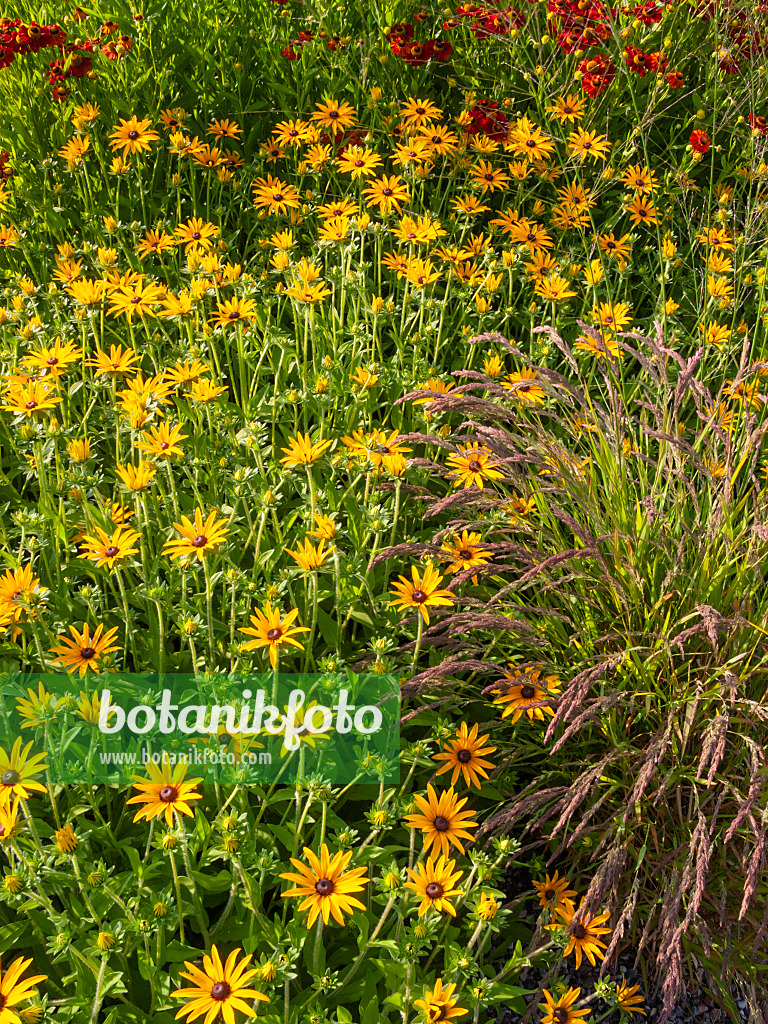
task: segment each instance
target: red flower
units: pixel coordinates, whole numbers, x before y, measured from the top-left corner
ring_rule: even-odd
[[[582,87],[585,93],[592,98],[602,95],[608,88],[615,78],[615,68],[609,57],[604,54],[598,54],[593,57],[580,61],[577,70],[583,74]]]
[[[690,144],[695,152],[702,154],[706,153],[710,147],[710,140],[708,134],[703,130],[694,130],[690,137]]]
[[[649,55],[633,46],[628,46],[624,48],[625,62],[631,72],[641,76],[645,76],[649,68],[650,60]]]
[[[684,76],[678,71],[672,71],[665,76],[665,79],[670,88],[674,90],[681,88],[684,83]]]
[[[764,137],[768,132],[768,119],[764,116],[757,116],[749,115],[748,118],[749,123],[755,132]]]
[[[14,169],[7,164],[10,158],[8,153],[3,150],[0,154],[0,180],[11,178],[14,174]]]

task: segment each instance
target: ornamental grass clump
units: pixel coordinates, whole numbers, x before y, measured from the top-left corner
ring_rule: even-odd
[[[718,360],[706,360],[703,347],[685,359],[657,322],[651,336],[618,331],[614,344],[637,362],[637,373],[628,381],[608,353],[587,383],[568,345],[553,328],[541,328],[564,355],[563,374],[536,365],[548,402],[541,407],[520,404],[488,375],[460,373],[464,397],[442,394],[434,406],[465,413],[460,431],[485,447],[504,472],[503,484],[454,493],[444,473],[443,494],[424,511],[427,523],[437,515],[455,531],[482,527],[487,543],[514,542],[504,559],[517,565],[513,575],[487,565],[474,567],[496,590],[481,607],[467,606],[423,631],[422,646],[441,655],[406,685],[406,692],[450,707],[458,684],[467,698],[481,694],[513,726],[521,779],[529,781],[479,828],[478,840],[512,829],[551,864],[590,874],[582,905],[560,905],[571,946],[579,947],[602,903],[616,917],[601,974],[626,942],[653,964],[667,1018],[699,962],[710,970],[723,1005],[731,1006],[729,990],[716,979],[736,976],[756,994],[768,919],[761,893],[768,815],[764,794],[765,748],[768,741],[768,611],[764,580],[768,506],[762,481],[766,455],[762,397],[754,406],[733,397],[753,385],[757,396],[765,363],[752,359],[747,336],[738,372],[726,383]],[[496,335],[471,339],[474,344],[498,343],[516,359],[524,358],[520,349]],[[604,343],[600,332],[581,324],[596,346]],[[535,755],[538,771],[526,775],[525,763]]]

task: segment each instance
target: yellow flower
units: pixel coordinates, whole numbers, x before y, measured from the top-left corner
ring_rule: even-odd
[[[319,859],[309,847],[303,847],[304,856],[309,863],[309,867],[295,858],[290,858],[292,864],[299,873],[282,873],[279,877],[298,884],[293,888],[281,893],[281,897],[304,896],[298,911],[310,910],[306,927],[311,928],[318,916],[322,915],[324,924],[328,924],[331,915],[339,924],[344,925],[344,913],[351,914],[354,909],[365,910],[365,906],[353,894],[361,891],[370,880],[366,876],[366,867],[345,870],[353,855],[352,851],[339,851],[331,858],[328,846],[322,844]]]
[[[291,625],[298,615],[298,609],[292,609],[283,619],[278,609],[273,609],[268,600],[263,613],[257,609],[255,614],[249,618],[254,628],[250,627],[240,628],[239,632],[254,636],[255,640],[246,642],[241,645],[243,650],[249,650],[265,647],[269,648],[270,664],[274,669],[277,663],[278,649],[281,644],[289,644],[303,651],[303,645],[293,638],[296,633],[310,631],[308,627]]]
[[[291,555],[304,570],[309,572],[317,569],[321,567],[332,553],[333,549],[324,550],[325,539],[321,539],[319,543],[316,547],[308,541],[298,542],[298,551],[293,551],[286,548],[286,553]]]

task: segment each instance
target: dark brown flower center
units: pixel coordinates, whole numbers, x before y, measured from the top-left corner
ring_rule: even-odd
[[[274,627],[267,632],[266,636],[268,641],[275,642],[281,638],[282,634],[282,630],[278,627]]]
[[[388,188],[384,188],[382,191],[382,195],[386,196],[388,197],[392,195],[393,193],[392,189]]]
[[[167,450],[170,446],[171,445],[167,442],[161,442],[159,446],[161,450]]]
[[[442,896],[444,891],[443,886],[436,882],[431,882],[426,886],[425,891],[426,895],[431,899],[436,899]]]
[[[133,130],[128,133],[128,138],[132,140],[135,140],[139,138],[139,132]]]
[[[96,652],[94,648],[90,647],[85,647],[80,649],[80,653],[83,660],[91,660],[94,656]]]
[[[338,119],[340,115],[338,111],[333,110],[333,111],[328,112],[327,116],[331,119]]]
[[[194,240],[198,240],[202,237],[200,232],[195,231],[197,232],[193,232],[191,236]]]
[[[450,824],[449,820],[445,817],[441,815],[437,815],[434,820],[434,827],[437,831],[442,832],[448,831]]]
[[[414,590],[412,594],[412,600],[416,603],[424,603],[427,599],[427,595],[424,591],[420,590]]]
[[[58,358],[52,356],[52,357],[48,358],[47,363],[47,365],[55,365],[59,362]]]
[[[362,159],[358,159],[357,161],[356,159],[354,166],[356,167],[360,167],[364,166],[364,162]]]
[[[5,786],[13,786],[19,783],[20,779],[19,773],[13,769],[7,769],[0,777],[0,783]]]
[[[479,462],[475,460],[471,460],[468,465],[469,470],[473,473],[478,473],[482,471],[482,466]]]
[[[583,924],[580,923],[575,926],[573,933],[574,937],[579,940],[583,940],[587,934],[587,930]]]
[[[557,1024],[568,1024],[569,1020],[569,1012],[567,1008],[562,1006],[554,1009],[552,1013],[553,1021]]]
[[[556,895],[556,890],[549,888],[544,891],[544,898],[550,902]]]
[[[230,985],[225,981],[219,981],[214,984],[211,989],[210,995],[212,999],[219,1002],[223,1002],[228,998],[232,991]]]
[[[315,891],[321,896],[330,896],[334,891],[334,884],[331,880],[323,878],[318,880],[315,884]]]
[[[460,763],[465,764],[469,763],[472,758],[472,753],[467,749],[463,749],[458,751],[457,755],[457,759]]]
[[[119,550],[118,546],[111,545],[106,547],[104,551],[105,556],[110,558],[114,557],[118,554]]]
[[[458,552],[458,557],[463,560],[471,560],[473,557],[473,552],[465,549]]]
[[[529,685],[524,685],[521,689],[521,695],[524,699],[528,700],[532,699],[535,695],[535,688]]]
[[[277,203],[278,203],[283,201],[283,197],[282,193],[277,193],[273,195],[273,201]]]
[[[235,320],[239,318],[240,318],[240,312],[236,310],[234,310],[230,312],[229,317],[231,320]]]
[[[200,548],[204,547],[207,542],[206,537],[202,535],[197,535],[191,542],[192,546],[196,548]]]
[[[35,400],[29,400],[31,401],[27,402],[25,408],[29,410],[36,408],[38,404]]]
[[[178,793],[176,787],[169,785],[162,788],[159,793],[159,799],[165,803],[170,803],[176,800]]]

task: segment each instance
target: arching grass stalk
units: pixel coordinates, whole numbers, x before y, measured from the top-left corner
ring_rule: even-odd
[[[175,861],[175,858],[172,850],[168,850],[172,869],[177,903],[177,909],[179,917],[179,930],[180,940],[183,946],[185,943],[185,926],[179,877]]]

